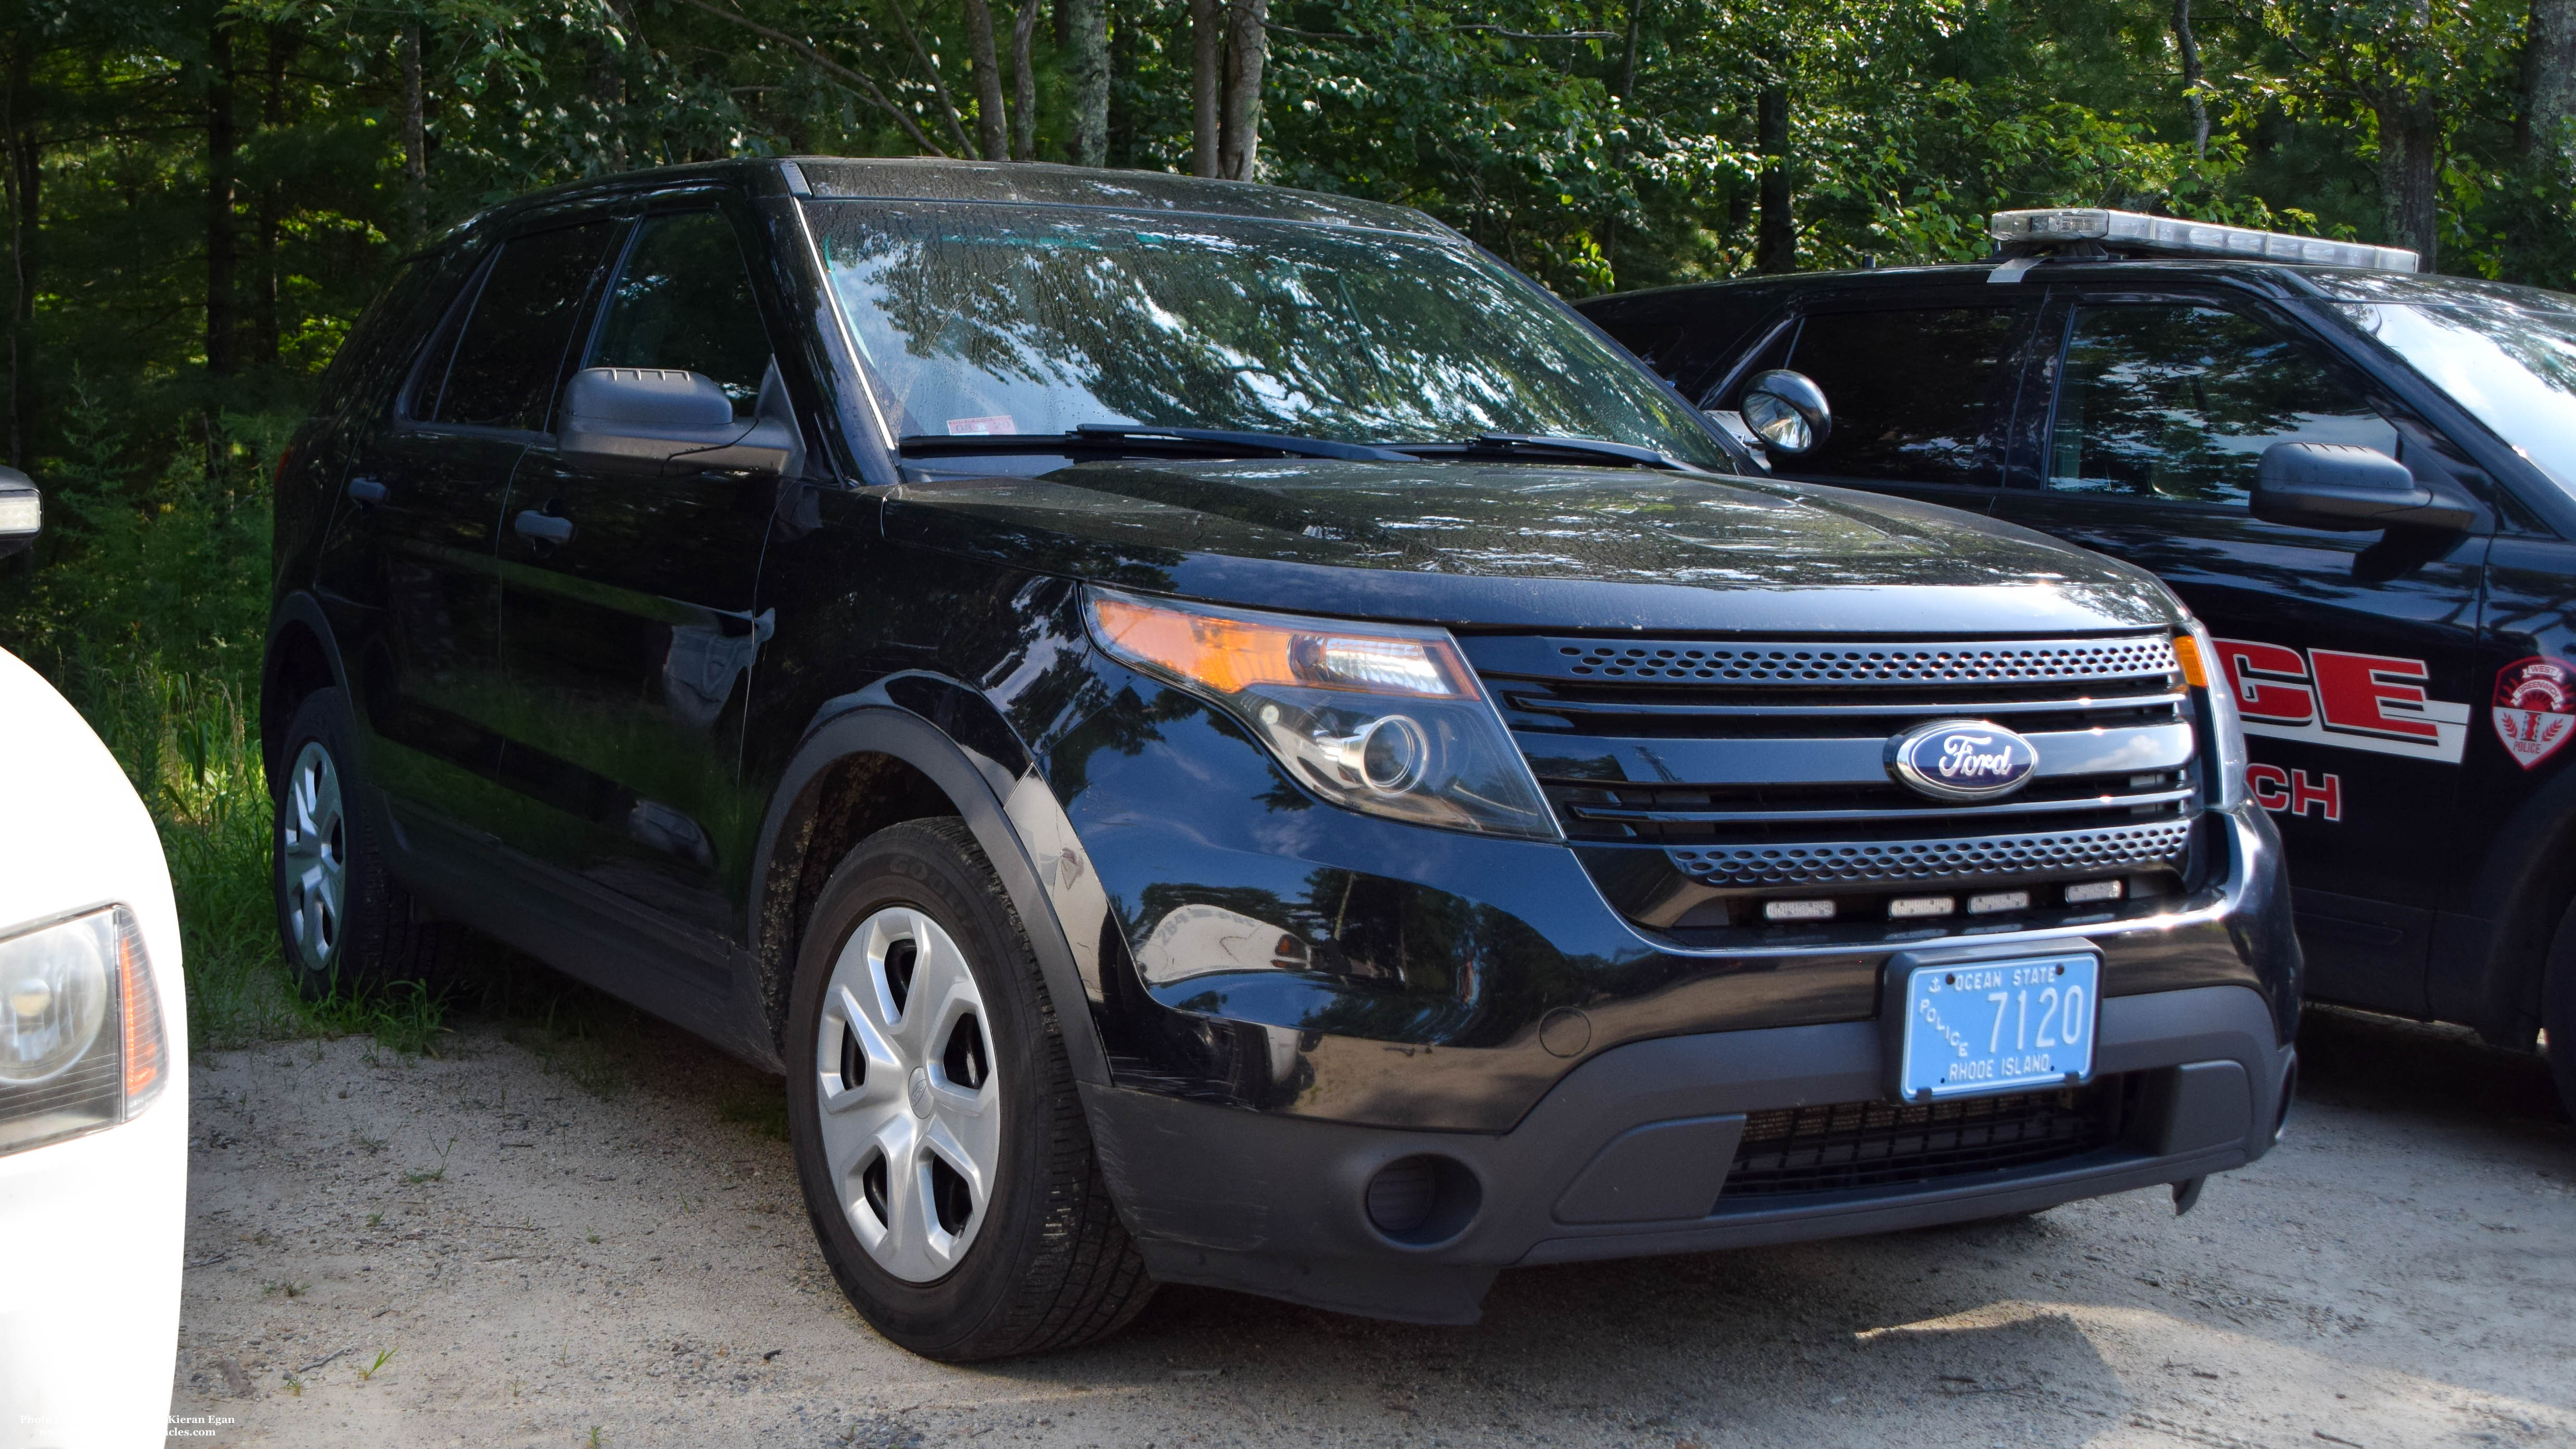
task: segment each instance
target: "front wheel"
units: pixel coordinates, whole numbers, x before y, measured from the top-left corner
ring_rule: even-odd
[[[1153,1288],[1109,1198],[1094,1155],[1055,1014],[1017,914],[964,822],[947,817],[895,825],[863,841],[828,881],[808,922],[794,986],[789,1039],[791,1136],[812,1222],[837,1279],[857,1309],[891,1340],[927,1357],[958,1362],[1069,1348],[1113,1333],[1141,1308]]]

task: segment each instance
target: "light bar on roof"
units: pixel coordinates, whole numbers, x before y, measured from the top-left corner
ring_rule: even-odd
[[[2183,255],[2285,262],[2403,272],[2420,270],[2420,256],[2411,250],[2283,234],[2183,219],[2093,208],[2058,208],[1997,212],[1990,217],[1989,234],[1999,242],[2041,244],[2092,241],[2116,248],[2124,245]]]

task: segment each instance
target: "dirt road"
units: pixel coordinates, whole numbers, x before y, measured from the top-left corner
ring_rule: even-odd
[[[174,1412],[208,1419],[180,1443],[286,1445],[1343,1445],[2259,1445],[2263,1446],[2576,1445],[2576,1143],[2536,1062],[2475,1047],[2457,1033],[2320,1014],[2304,1038],[2309,1084],[2287,1144],[2252,1169],[2214,1181],[2196,1212],[2177,1221],[2162,1191],[2069,1206],[2028,1221],[1766,1250],[1506,1273],[1472,1329],[1391,1326],[1204,1290],[1166,1290],[1128,1334],[1096,1349],[1035,1361],[954,1370],[914,1359],[880,1340],[845,1306],[813,1246],[775,1121],[777,1084],[657,1025],[581,1042],[469,1023],[437,1059],[399,1059],[359,1039],[205,1056],[194,1084],[193,1232]]]

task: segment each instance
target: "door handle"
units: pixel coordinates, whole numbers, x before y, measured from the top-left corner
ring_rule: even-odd
[[[513,523],[514,531],[532,540],[560,544],[568,542],[573,537],[574,527],[572,520],[534,510],[522,510],[516,516]]]
[[[387,485],[376,479],[367,477],[356,477],[350,479],[347,485],[347,492],[354,501],[363,507],[381,503],[388,497]]]

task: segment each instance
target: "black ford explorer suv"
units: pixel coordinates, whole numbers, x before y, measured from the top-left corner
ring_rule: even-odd
[[[2068,210],[1998,214],[1993,262],[1746,280],[1599,299],[1582,308],[1699,402],[1733,413],[1759,373],[1788,368],[1819,386],[1831,426],[1799,452],[1763,445],[1774,476],[1870,488],[2016,522],[2154,570],[2208,625],[2252,745],[2247,790],[2282,826],[2313,998],[2473,1026],[2492,1041],[2528,1048],[2545,1025],[2562,1096],[2576,1103],[2576,704],[2576,296],[2413,272],[2413,253],[2122,213]]]
[[[1716,428],[1572,313],[1447,229],[1411,211],[1251,186],[1037,166],[799,160],[650,171],[498,207],[411,262],[346,347],[284,468],[263,729],[276,788],[279,923],[309,984],[436,976],[450,922],[468,923],[787,1075],[792,1139],[816,1230],[850,1298],[896,1342],[959,1360],[1061,1347],[1115,1330],[1159,1281],[1218,1285],[1361,1314],[1460,1323],[1503,1266],[1741,1245],[2012,1214],[2131,1187],[2198,1184],[2267,1150],[2287,1101],[2299,973],[2272,824],[2244,795],[2241,740],[2200,629],[2145,572],[1960,513],[1735,474]]]

